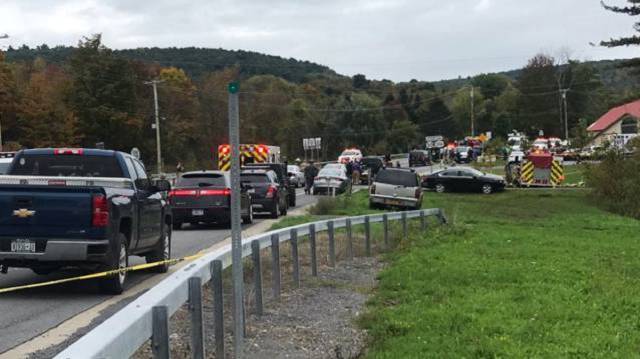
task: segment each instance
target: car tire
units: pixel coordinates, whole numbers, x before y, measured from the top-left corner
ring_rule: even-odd
[[[128,267],[128,256],[129,254],[127,244],[127,240],[124,234],[118,233],[116,238],[115,249],[114,253],[110,253],[109,263],[104,266],[104,270],[114,270]],[[127,276],[127,272],[123,272],[107,276],[100,280],[100,286],[102,291],[108,294],[112,294],[116,295],[121,294],[124,290]]]
[[[182,228],[182,224],[184,223],[180,222],[173,222],[172,227],[173,230],[180,230]]]
[[[481,189],[482,193],[486,194],[490,194],[494,192],[493,187],[491,184],[486,183],[485,185],[484,183]]]
[[[35,267],[30,269],[36,274],[39,275],[46,275],[50,274],[59,269],[61,269],[58,267]]]
[[[243,224],[247,224],[248,225],[253,223],[254,215],[253,211],[253,207],[250,205],[248,209],[248,213],[249,212],[247,216],[243,217]]]
[[[171,259],[171,240],[172,234],[170,226],[165,224],[161,238],[155,248],[154,251],[146,255],[145,259],[147,263],[152,263]],[[149,269],[152,271],[158,273],[166,273],[170,267],[170,263],[165,263]]]
[[[370,201],[369,204],[369,208],[372,209],[380,209],[380,206],[376,203]]]
[[[445,185],[440,183],[439,183],[434,186],[436,193],[443,193],[447,191],[447,189]]]
[[[280,201],[276,200],[270,211],[270,215],[272,219],[277,219],[279,216],[280,209],[279,206],[279,202]]]

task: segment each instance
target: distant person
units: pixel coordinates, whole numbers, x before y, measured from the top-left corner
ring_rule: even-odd
[[[310,194],[314,183],[315,178],[318,174],[318,170],[315,165],[313,161],[310,161],[308,166],[306,166],[304,170],[305,184],[305,194]]]
[[[348,178],[351,178],[353,174],[353,163],[354,162],[350,161],[346,163],[346,174]]]
[[[470,162],[474,160],[474,152],[472,148],[470,147],[467,153],[468,161]]]
[[[391,154],[387,153],[384,157],[384,162],[386,167],[392,167],[392,165]]]
[[[352,183],[355,184],[359,184],[360,182],[360,175],[362,171],[362,166],[360,162],[361,161],[355,160],[357,161],[353,161],[352,168]]]

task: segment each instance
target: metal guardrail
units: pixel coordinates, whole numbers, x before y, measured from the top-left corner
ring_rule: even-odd
[[[212,279],[214,307],[214,333],[217,357],[224,352],[224,342],[222,310],[222,270],[231,266],[231,245],[229,244],[198,259],[171,275],[78,340],[55,357],[59,359],[92,358],[120,358],[131,357],[147,340],[152,339],[153,356],[159,358],[169,357],[169,341],[168,320],[182,305],[188,302],[191,315],[191,334],[194,357],[202,357],[204,346],[201,287]],[[442,209],[421,210],[349,217],[318,221],[272,231],[249,237],[242,241],[242,257],[253,257],[256,314],[262,313],[262,286],[260,260],[260,250],[271,248],[273,277],[272,286],[274,297],[280,298],[280,243],[291,241],[294,286],[299,286],[300,278],[298,255],[298,239],[308,235],[311,246],[311,257],[312,275],[317,275],[316,246],[316,234],[327,231],[328,235],[329,265],[334,267],[336,262],[334,233],[336,229],[347,228],[347,256],[353,258],[352,228],[356,225],[364,225],[366,255],[371,255],[371,245],[370,224],[383,222],[384,244],[388,249],[389,221],[401,221],[404,238],[408,235],[408,219],[420,218],[422,229],[426,229],[426,217],[436,216],[442,224],[446,223],[446,218]]]

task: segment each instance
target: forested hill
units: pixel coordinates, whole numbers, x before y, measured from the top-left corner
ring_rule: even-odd
[[[164,67],[177,67],[182,69],[193,78],[197,79],[208,73],[221,70],[234,65],[239,65],[241,75],[248,77],[255,75],[273,75],[297,83],[303,83],[310,75],[319,74],[337,75],[334,71],[327,67],[307,61],[302,61],[291,58],[287,59],[282,57],[241,50],[234,51],[230,50],[192,47],[184,48],[153,48],[114,50],[115,54],[129,59],[158,64]],[[25,46],[15,49],[10,47],[6,53],[8,62],[31,61],[40,56],[48,63],[60,64],[65,63],[75,48],[63,46],[51,47],[44,45],[36,48],[30,48]]]
[[[609,60],[591,61],[583,62],[584,65],[591,66],[598,74],[603,85],[610,90],[620,92],[636,90],[640,85],[640,76],[637,76],[638,67],[627,67],[622,65],[640,61],[640,58],[632,60]],[[462,78],[437,81],[433,83],[438,89],[451,90],[470,84],[472,77]],[[503,75],[516,82],[522,73],[522,69],[515,69],[517,70],[504,71],[495,74],[499,75]]]

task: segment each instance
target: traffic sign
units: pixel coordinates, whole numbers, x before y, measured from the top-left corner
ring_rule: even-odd
[[[438,148],[442,148],[445,147],[445,144],[443,140],[439,140],[434,143],[434,147]]]
[[[442,141],[444,140],[443,136],[439,135],[437,136],[429,136],[425,137],[425,141],[427,142],[431,142]]]

